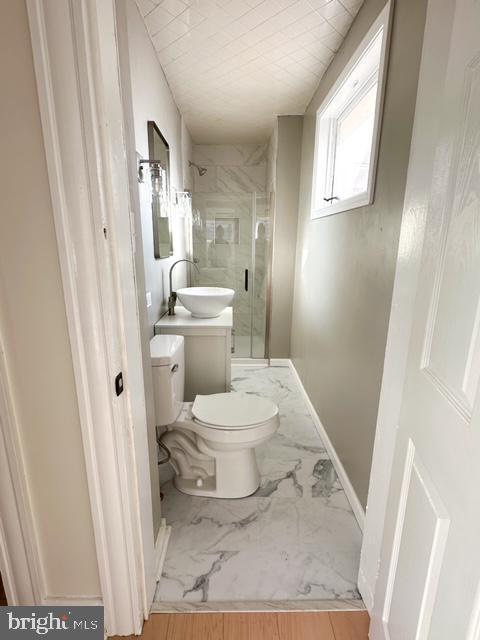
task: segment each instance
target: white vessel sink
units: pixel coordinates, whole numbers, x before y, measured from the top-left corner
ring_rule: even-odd
[[[177,290],[177,296],[183,306],[191,313],[193,317],[202,318],[213,318],[219,316],[224,309],[231,304],[235,293],[233,289],[217,287],[190,287]]]

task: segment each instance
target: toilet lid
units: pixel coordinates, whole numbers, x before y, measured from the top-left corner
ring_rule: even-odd
[[[278,407],[270,400],[253,395],[242,393],[232,392],[208,395],[197,395],[192,406],[192,412],[194,417],[201,422],[213,427],[224,428],[248,428],[269,421],[278,414]]]

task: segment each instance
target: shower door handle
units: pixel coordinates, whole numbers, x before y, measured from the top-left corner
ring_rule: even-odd
[[[248,269],[245,269],[244,276],[244,283],[245,291],[249,292],[248,291],[248,285],[249,273]]]

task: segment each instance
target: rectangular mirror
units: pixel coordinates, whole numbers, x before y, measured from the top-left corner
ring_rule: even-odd
[[[154,255],[156,259],[167,258],[173,254],[173,249],[170,218],[171,209],[170,186],[169,155],[169,146],[154,121],[148,121],[148,140],[152,194],[152,216],[154,247]]]

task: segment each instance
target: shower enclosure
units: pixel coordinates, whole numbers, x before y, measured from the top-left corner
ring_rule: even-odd
[[[193,256],[200,270],[192,274],[195,286],[216,286],[232,288],[235,292],[233,307],[234,345],[233,358],[268,358],[268,319],[267,308],[268,304],[271,227],[269,199],[264,192],[253,191],[249,192],[193,192],[192,234]]]

